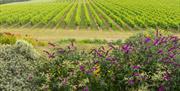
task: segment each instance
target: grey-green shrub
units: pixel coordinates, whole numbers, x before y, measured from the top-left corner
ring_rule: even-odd
[[[32,84],[30,84],[32,78],[37,64],[38,64],[39,56],[39,55],[36,51],[33,47],[31,47],[33,46],[25,41],[19,40],[13,45],[1,45],[0,48],[0,90],[11,91],[26,91],[33,90]]]

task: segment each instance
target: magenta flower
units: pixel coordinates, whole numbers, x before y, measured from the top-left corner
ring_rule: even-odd
[[[128,83],[129,85],[133,85],[135,83],[134,80],[128,80]]]
[[[141,74],[137,73],[133,73],[133,76],[139,76]]]
[[[126,44],[122,46],[122,51],[126,52],[124,53],[128,53],[132,50],[132,46],[131,46],[127,44]]]
[[[171,41],[176,42],[178,39],[178,37],[176,36],[171,36],[170,39]]]
[[[131,68],[136,69],[140,69],[140,66],[134,66]]]
[[[163,53],[163,50],[159,49],[161,50],[157,50],[159,51],[156,53],[161,54]]]
[[[84,73],[89,74],[91,74],[93,72],[91,71],[95,69],[90,69],[92,70],[88,70]]]
[[[166,72],[163,77],[164,80],[168,81],[172,78],[170,78],[170,74],[167,72]]]
[[[173,53],[169,54],[170,59],[171,58],[174,58],[175,56],[175,54],[171,54]]]
[[[154,41],[154,45],[157,46],[159,43],[159,39],[155,39]]]
[[[81,71],[85,71],[85,66],[81,65],[80,68]]]
[[[145,43],[149,43],[151,40],[148,36],[145,40]]]
[[[165,91],[165,89],[163,85],[160,85],[159,89],[158,87],[158,91]]]
[[[82,91],[89,91],[89,89],[87,85]]]
[[[167,51],[170,52],[176,49],[176,47],[172,47]]]

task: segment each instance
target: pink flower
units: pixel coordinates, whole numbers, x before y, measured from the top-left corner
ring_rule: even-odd
[[[134,66],[131,68],[136,69],[140,69],[140,66]]]
[[[165,89],[163,85],[160,85],[159,89],[158,87],[158,91],[165,91]]]
[[[126,53],[130,53],[128,52],[132,51],[132,46],[131,46],[127,44],[126,44],[122,46],[122,51]]]
[[[87,85],[82,91],[89,91],[89,89]]]
[[[133,73],[133,76],[139,76],[141,74],[137,73]]]
[[[157,46],[159,43],[159,39],[155,39],[154,41],[154,45]]]
[[[159,51],[156,53],[161,54],[163,53],[163,50],[159,49],[161,50],[157,50]]]
[[[133,85],[135,83],[134,80],[128,80],[128,83],[129,85]]]

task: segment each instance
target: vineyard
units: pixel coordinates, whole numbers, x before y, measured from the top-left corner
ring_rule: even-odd
[[[153,28],[159,28],[171,30],[180,30],[180,15],[179,0],[142,0],[136,0],[136,2],[131,0],[58,0],[54,1],[39,3],[30,3],[4,4],[0,5],[0,26],[7,27],[5,26],[21,27],[25,27],[60,28],[69,28],[74,29],[78,28],[82,29],[115,30],[125,30]]]

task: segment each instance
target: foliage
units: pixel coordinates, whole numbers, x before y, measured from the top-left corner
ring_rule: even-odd
[[[39,41],[32,38],[28,35],[24,36],[26,37],[17,34],[13,34],[8,32],[3,32],[5,33],[0,33],[0,44],[8,44],[12,45],[16,43],[15,42],[19,39],[21,39],[27,41],[33,45],[34,46],[44,46],[47,44],[45,42]]]
[[[15,4],[10,4],[6,5],[6,4],[0,6],[1,10],[0,15],[0,25],[4,25],[11,26],[13,25],[18,26],[22,26],[27,25],[39,27],[44,27],[44,26],[52,28],[53,27],[60,27],[58,26],[65,27],[63,26],[70,28],[78,26],[81,28],[88,28],[89,30],[89,27],[93,29],[105,29],[109,28],[115,30],[129,30],[134,29],[149,28],[160,28],[170,30],[179,30],[180,26],[179,15],[179,6],[178,8],[179,1],[177,0],[157,0],[153,0],[150,2],[146,0],[138,0],[135,2],[131,0],[75,0],[49,0],[49,2],[43,2],[43,4],[41,4],[41,2],[32,3],[28,3],[28,5],[25,4],[27,3]]]
[[[0,82],[0,90],[5,91],[3,90],[7,91],[16,90],[20,91],[25,90],[31,90],[35,89],[33,85],[32,83],[31,85],[32,78],[36,69],[36,67],[39,63],[40,57],[38,53],[37,54],[36,50],[32,47],[33,46],[25,41],[19,40],[13,45],[4,45],[0,46]]]
[[[6,33],[2,34],[4,33],[0,33],[0,44],[14,44],[16,41],[16,37],[13,35],[9,33],[4,34]]]
[[[137,35],[132,38],[126,40],[125,43],[118,45],[109,44],[109,47],[105,47],[103,46],[99,48],[90,51],[79,50],[75,47],[73,42],[68,46],[64,49],[57,46],[53,44],[49,44],[54,48],[51,52],[45,50],[44,52],[47,54],[50,61],[40,67],[38,72],[35,80],[35,84],[40,88],[37,89],[46,90],[55,90],[70,91],[74,90],[91,91],[119,91],[123,90],[123,91],[146,90],[144,91],[151,90],[160,90],[158,91],[168,90],[179,91],[178,81],[179,83],[179,69],[180,65],[176,61],[179,52],[178,50],[180,45],[178,37],[174,36],[166,35],[161,34],[161,31],[156,31],[153,37],[148,35],[153,33],[141,34]]]

